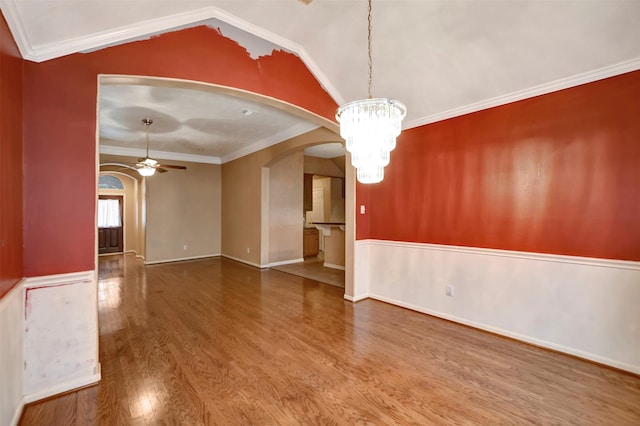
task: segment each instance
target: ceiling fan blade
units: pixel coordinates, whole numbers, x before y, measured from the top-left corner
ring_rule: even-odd
[[[161,167],[157,167],[156,170],[157,172],[161,173],[165,173],[169,170],[167,170]]]
[[[185,166],[171,165],[163,164],[159,164],[158,167],[159,167],[170,169],[185,170],[188,168]]]

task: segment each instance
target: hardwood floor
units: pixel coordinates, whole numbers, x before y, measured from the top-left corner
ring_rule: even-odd
[[[640,425],[640,378],[380,302],[367,300],[354,305],[343,300],[343,289],[273,270],[262,271],[226,259],[218,258],[145,267],[131,257],[111,256],[100,259],[99,307],[102,380],[98,385],[30,405],[23,412],[22,425],[147,425],[254,424],[261,425],[336,424],[575,424]]]
[[[304,259],[304,262],[295,263],[271,267],[271,269],[311,279],[324,283],[344,288],[345,286],[345,272],[346,271],[323,266],[324,260],[321,252],[317,257],[309,257]]]

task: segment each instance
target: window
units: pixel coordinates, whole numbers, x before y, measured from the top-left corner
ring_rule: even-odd
[[[120,201],[117,199],[98,199],[98,227],[101,228],[120,227],[122,222],[121,220],[120,207]]]
[[[124,189],[124,186],[121,180],[114,176],[108,175],[99,176],[98,188],[103,189]]]

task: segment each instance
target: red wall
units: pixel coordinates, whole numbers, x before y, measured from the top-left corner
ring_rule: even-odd
[[[167,34],[86,54],[76,54],[38,64],[25,61],[24,84],[25,144],[25,277],[94,269],[95,243],[94,221],[96,192],[95,143],[97,74],[125,74],[167,77],[201,81],[239,88],[277,98],[302,107],[332,120],[337,106],[296,55],[280,52],[253,60],[241,46],[206,26]]]
[[[22,228],[23,206],[23,144],[22,121],[22,60],[17,47],[3,16],[0,13],[0,299],[23,277],[23,247]]]
[[[383,182],[372,186],[358,185],[358,204],[367,204],[367,216],[358,215],[357,238],[430,243],[640,261],[640,70],[596,82],[428,125],[403,132],[394,151]]]

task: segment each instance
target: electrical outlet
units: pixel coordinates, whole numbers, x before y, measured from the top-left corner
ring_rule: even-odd
[[[183,245],[183,250],[187,251],[186,250],[188,249],[188,245],[186,244]]]
[[[248,246],[246,249],[247,254],[250,254],[250,249]]]
[[[366,209],[365,205],[360,205],[360,213],[361,215],[365,214],[366,210]]]
[[[446,288],[446,296],[453,297],[454,295],[454,287],[450,285],[447,285]]]

